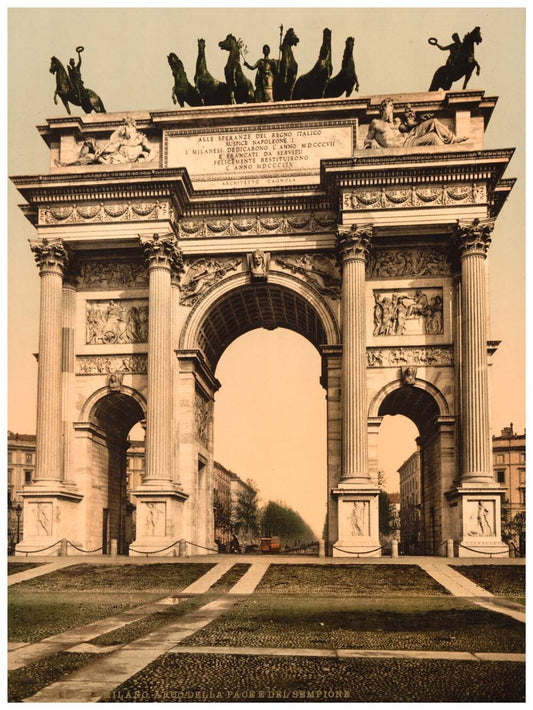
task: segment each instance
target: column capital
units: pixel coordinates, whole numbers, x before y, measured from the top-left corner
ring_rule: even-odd
[[[55,273],[62,277],[68,263],[68,254],[63,242],[60,238],[49,239],[44,238],[42,239],[32,239],[28,240],[41,274],[46,273]]]
[[[337,251],[339,258],[343,261],[354,259],[364,261],[366,260],[370,246],[370,242],[373,235],[373,225],[370,224],[361,226],[355,225],[339,226],[337,232]]]
[[[143,248],[148,268],[162,268],[171,271],[172,276],[179,280],[180,275],[184,271],[182,250],[178,246],[178,239],[172,234],[162,235],[154,234],[151,236],[140,236],[140,241]]]
[[[485,258],[491,241],[491,234],[494,228],[494,220],[491,219],[483,220],[477,218],[470,222],[461,222],[459,219],[454,227],[454,234],[456,246],[461,259],[473,255],[479,255]]]

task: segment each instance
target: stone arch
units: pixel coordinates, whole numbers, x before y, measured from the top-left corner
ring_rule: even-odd
[[[277,327],[286,327],[300,333],[319,349],[319,345],[338,345],[340,341],[339,327],[330,307],[316,289],[290,274],[274,271],[269,273],[268,282],[251,283],[248,273],[238,274],[225,279],[215,286],[194,306],[185,323],[180,339],[180,350],[201,350],[214,370],[223,351],[237,337],[258,327],[273,329]],[[217,330],[215,322],[224,313],[228,314],[225,320],[225,333],[212,347],[208,342],[210,332],[213,336]],[[242,314],[242,322],[238,318],[238,313]],[[248,307],[245,299],[249,299]]]
[[[412,411],[416,408],[416,396],[424,407],[431,406],[429,397],[435,404],[436,411],[438,417],[449,416],[449,407],[445,397],[437,387],[428,381],[417,378],[413,385],[406,385],[399,379],[390,382],[379,390],[370,402],[369,410],[368,414],[369,418],[377,418],[393,412],[386,411],[382,411],[384,405],[388,400],[388,408],[395,408],[395,403],[393,397],[395,392],[401,393],[407,400],[406,409]],[[405,414],[410,418],[416,423],[418,422],[409,414]],[[418,392],[426,393],[420,395]],[[403,413],[398,410],[396,413]]]
[[[86,400],[82,408],[80,416],[82,422],[88,422],[95,419],[95,413],[99,405],[106,396],[111,395],[122,395],[130,398],[135,401],[140,408],[143,414],[142,419],[146,418],[147,405],[144,397],[136,390],[127,386],[121,385],[120,391],[114,390],[107,386],[95,390]]]

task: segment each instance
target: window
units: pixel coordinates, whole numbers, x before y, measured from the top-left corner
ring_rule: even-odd
[[[497,463],[503,463],[504,461],[504,455],[502,454],[498,454],[497,453],[496,458]]]
[[[520,455],[520,461],[521,463],[525,463],[526,457],[525,452],[521,452]]]
[[[525,505],[526,499],[525,492],[525,488],[523,488],[519,490],[520,499],[520,503],[521,505]]]
[[[519,478],[519,484],[521,485],[525,485],[525,469],[521,468],[519,470],[518,468]]]
[[[27,484],[31,484],[32,482],[32,471],[30,470],[25,470],[24,473],[24,483]]]
[[[33,462],[32,453],[26,453],[25,456],[25,463],[28,464],[32,464]]]
[[[13,462],[12,453],[10,450],[8,453],[8,463],[12,463]]]
[[[505,482],[505,471],[501,470],[499,471],[497,471],[497,482],[500,483],[504,484]]]
[[[8,484],[12,484],[13,470],[14,469],[8,469]]]

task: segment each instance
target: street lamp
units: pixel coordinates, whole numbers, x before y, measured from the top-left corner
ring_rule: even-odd
[[[17,545],[20,541],[20,522],[22,511],[22,507],[19,503],[15,508],[15,512],[17,517]]]

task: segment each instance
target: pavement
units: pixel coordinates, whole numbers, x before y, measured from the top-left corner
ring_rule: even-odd
[[[80,562],[95,564],[136,564],[205,562],[214,558],[218,563],[179,594],[204,595],[236,562],[250,564],[249,568],[227,593],[155,631],[117,648],[90,644],[91,639],[160,611],[163,605],[174,603],[174,596],[136,607],[120,614],[55,635],[33,644],[10,643],[8,650],[8,670],[14,670],[61,651],[75,653],[86,652],[105,655],[27,698],[23,702],[96,702],[107,696],[116,688],[165,653],[220,654],[346,658],[430,659],[481,662],[525,662],[525,655],[518,653],[472,653],[468,652],[289,648],[258,648],[215,646],[179,646],[182,642],[231,609],[238,601],[254,592],[271,563],[280,564],[417,564],[455,597],[465,598],[483,607],[525,623],[525,608],[497,597],[470,581],[449,565],[480,564],[480,558],[450,558],[418,557],[359,559],[349,558],[314,558],[299,556],[266,558],[258,555],[219,555],[188,558],[149,558],[71,557],[51,562],[49,556],[41,566],[12,575],[8,579],[9,586]],[[525,564],[523,559],[491,560],[486,564]]]

